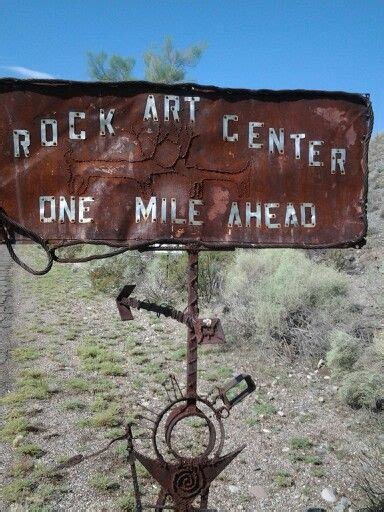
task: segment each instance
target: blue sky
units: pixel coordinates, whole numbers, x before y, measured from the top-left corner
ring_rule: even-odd
[[[132,56],[137,59],[135,73],[138,78],[143,78],[142,54],[148,47],[161,43],[166,35],[172,36],[177,46],[183,48],[197,42],[206,42],[207,48],[200,62],[189,74],[190,79],[199,83],[232,87],[286,89],[298,88],[352,91],[371,94],[375,113],[374,134],[384,129],[384,0],[263,0],[188,0],[29,0],[0,0],[0,76],[30,77],[34,76],[81,80],[88,79],[85,53],[89,50]]]

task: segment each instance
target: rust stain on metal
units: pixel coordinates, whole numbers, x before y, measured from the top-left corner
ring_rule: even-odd
[[[225,89],[187,84],[171,86],[140,82],[114,84],[2,79],[0,85],[0,206],[10,218],[52,243],[79,241],[94,241],[137,248],[156,243],[196,244],[200,248],[265,247],[330,247],[362,244],[366,235],[367,153],[372,123],[372,112],[368,96],[338,92],[306,91],[261,91]]]

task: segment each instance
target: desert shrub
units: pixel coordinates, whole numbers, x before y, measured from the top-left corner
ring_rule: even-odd
[[[380,405],[383,398],[384,380],[383,375],[371,370],[357,370],[345,375],[342,381],[339,391],[340,398],[349,406],[356,409],[360,408],[364,408],[376,410]]]
[[[380,133],[375,136],[371,141],[369,151],[369,166],[371,173],[375,174],[369,178],[375,182],[379,179],[376,173],[384,172],[384,133]],[[380,178],[383,180],[381,185],[384,187],[384,175]]]
[[[186,286],[187,282],[186,270],[187,268],[187,255],[183,252],[170,252],[166,253],[157,253],[150,259],[146,268],[145,277],[141,286],[141,295],[150,300],[157,302],[170,304],[175,306],[181,303],[185,304],[187,296]]]
[[[353,408],[365,408],[377,411],[384,409],[384,333],[380,332],[375,335],[372,342],[364,347],[359,347],[358,340],[352,338],[344,333],[333,333],[332,349],[327,353],[327,361],[336,372],[341,373],[341,382],[339,393],[341,400]]]
[[[133,251],[109,259],[94,261],[89,267],[88,273],[93,289],[98,292],[111,294],[115,294],[123,285],[128,283],[137,284],[135,294],[152,301],[171,304],[175,306],[185,304],[187,300],[187,254],[181,251],[150,254],[143,254]],[[231,260],[232,255],[227,253],[221,253],[201,252],[199,256],[199,288],[201,303],[208,303],[218,296],[227,262]]]
[[[359,512],[382,512],[384,509],[384,460],[382,454],[382,447],[378,445],[374,445],[370,450],[369,453],[364,452],[358,456],[357,466],[352,468],[358,487],[364,492],[368,506],[358,509]]]
[[[226,270],[232,262],[234,257],[234,253],[220,252],[201,252],[199,258],[199,291],[202,302],[208,304],[215,300],[217,300],[223,285],[224,278]]]
[[[141,293],[145,295],[148,299],[160,302],[165,302],[177,306],[185,305],[187,300],[187,254],[184,252],[167,252],[169,253],[156,254],[149,262],[146,268],[145,278],[141,286]],[[231,258],[231,254],[223,253],[201,252],[199,255],[199,298],[201,304],[209,303],[214,299],[218,297],[226,267]]]
[[[368,368],[374,370],[379,373],[384,373],[384,331],[376,333],[373,338],[372,343],[368,345],[357,362],[355,366],[356,369],[361,369]]]
[[[256,252],[237,251],[233,263],[226,269],[223,290],[223,298],[226,314],[224,318],[228,339],[245,339],[274,346],[280,351],[283,344],[293,346],[299,352],[316,355],[324,354],[326,339],[322,336],[322,346],[308,347],[305,334],[309,332],[315,312],[323,328],[329,329],[329,324],[336,311],[340,310],[340,304],[347,290],[346,279],[333,268],[312,262],[301,250],[279,250],[271,249]],[[317,312],[322,310],[324,321]]]
[[[368,208],[369,232],[370,235],[376,235],[382,233],[382,219],[384,214],[384,210],[382,207],[382,191],[384,188],[384,133],[380,133],[371,140],[369,154],[369,177]]]
[[[145,266],[146,255],[142,255],[136,251],[124,253],[120,255],[105,259],[97,260],[93,262],[89,265],[88,275],[93,289],[98,292],[114,295],[126,284],[135,284],[141,281]]]
[[[337,330],[330,333],[330,349],[327,353],[326,357],[328,366],[336,373],[339,373],[352,370],[353,367],[357,361],[362,351],[361,343],[359,340],[343,331]]]

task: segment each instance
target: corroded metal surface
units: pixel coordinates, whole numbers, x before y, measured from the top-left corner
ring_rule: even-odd
[[[188,84],[170,86],[140,82],[111,84],[2,79],[0,83],[0,206],[10,218],[51,242],[72,241],[106,241],[111,244],[141,247],[158,242],[186,244],[193,243],[202,248],[286,246],[305,247],[348,246],[362,243],[366,233],[367,151],[372,124],[372,114],[368,97],[357,94],[309,91],[269,91],[229,90]]]

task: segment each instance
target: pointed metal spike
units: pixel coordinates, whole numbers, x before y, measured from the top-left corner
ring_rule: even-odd
[[[133,320],[133,317],[130,306],[123,300],[128,298],[136,287],[136,285],[125,285],[120,292],[116,299],[117,307],[122,321],[126,321]]]

